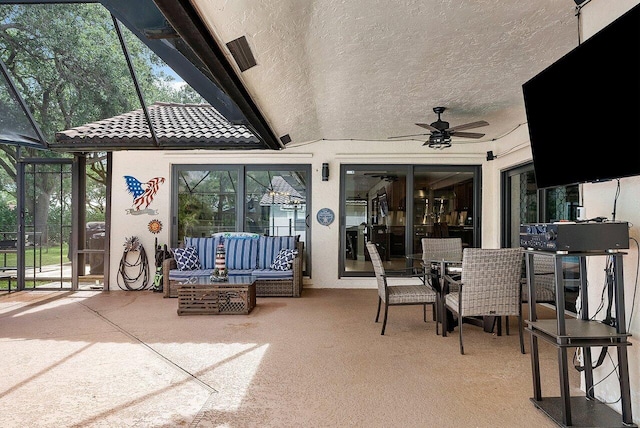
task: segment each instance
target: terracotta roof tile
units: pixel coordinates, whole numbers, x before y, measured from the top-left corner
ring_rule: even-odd
[[[149,129],[142,109],[137,110],[56,133],[56,142],[49,145],[54,148],[89,150],[147,149],[151,148],[162,149],[200,148],[213,149],[265,149],[265,145],[244,125],[234,125],[224,118],[215,108],[208,104],[183,104],[158,102],[148,107],[149,116],[160,145],[156,146]]]

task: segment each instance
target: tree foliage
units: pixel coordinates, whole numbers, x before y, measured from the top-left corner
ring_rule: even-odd
[[[98,3],[73,4],[26,4],[0,5],[0,57],[4,62],[12,79],[47,141],[54,141],[57,132],[111,117],[140,108],[140,102],[116,32],[113,20],[108,11]],[[175,85],[174,79],[163,71],[164,63],[127,29],[121,25],[129,53],[145,99],[149,104],[156,101],[179,102],[203,102],[202,98],[189,87]],[[53,157],[62,155],[45,150],[22,148],[20,154],[15,146],[0,144],[0,185],[3,191],[15,192],[15,167],[18,157]],[[7,90],[0,89],[0,127],[16,127],[10,131],[31,134],[25,126],[27,122],[6,86]],[[88,182],[99,184],[103,188],[106,183],[104,152],[88,156]],[[97,210],[104,209],[104,192],[94,188],[87,191],[90,203]],[[42,179],[37,184],[42,195],[49,195],[54,185]]]
[[[140,108],[140,103],[110,13],[99,4],[33,4],[29,5],[0,5],[0,54],[20,92],[48,141],[53,141],[56,132],[107,118]],[[148,102],[162,101],[193,102],[202,102],[202,98],[189,87],[173,85],[174,79],[164,71],[164,63],[124,27],[120,24],[143,94]]]

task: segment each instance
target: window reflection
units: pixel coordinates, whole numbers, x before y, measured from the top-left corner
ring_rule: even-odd
[[[575,221],[577,216],[577,207],[579,203],[579,185],[563,186],[538,190],[532,164],[530,164],[503,172],[503,200],[508,202],[505,210],[506,216],[503,220],[506,224],[502,245],[506,247],[520,247],[520,225],[554,222],[564,220]],[[579,279],[578,258],[566,257],[563,261],[563,270],[565,298],[565,310],[575,314]]]
[[[185,236],[198,237],[210,236],[214,233],[236,231],[236,207],[237,171],[187,170],[178,172],[178,238],[181,242]]]
[[[266,171],[247,171],[247,200],[245,220],[246,229],[273,236],[284,236],[301,235],[304,239],[305,225],[304,220],[306,216],[306,190],[302,172],[270,170]]]
[[[440,171],[436,170],[426,171],[419,170],[416,174],[413,194],[414,200],[414,220],[413,253],[422,253],[421,238],[426,237],[461,237],[464,246],[475,247],[474,236],[474,196],[474,173],[451,170]]]

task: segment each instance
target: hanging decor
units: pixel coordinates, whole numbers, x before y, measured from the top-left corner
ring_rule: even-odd
[[[323,208],[318,211],[316,216],[317,220],[321,225],[328,226],[333,223],[335,219],[335,215],[333,211],[329,208]]]
[[[159,189],[160,185],[164,183],[165,179],[164,177],[156,177],[144,183],[132,176],[124,176],[128,193],[133,194],[133,204],[134,208],[126,209],[127,214],[138,215],[144,214],[157,215],[159,211],[148,208],[153,201]]]
[[[148,224],[148,228],[151,233],[158,234],[162,229],[162,225],[161,221],[157,219],[152,219]]]
[[[145,250],[142,244],[136,236],[125,239],[123,254],[119,266],[117,280],[118,286],[123,290],[137,291],[146,289],[149,282],[149,264]]]

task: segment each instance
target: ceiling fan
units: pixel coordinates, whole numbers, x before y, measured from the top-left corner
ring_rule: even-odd
[[[422,135],[429,135],[429,140],[423,144],[436,149],[442,149],[451,146],[451,141],[452,137],[477,138],[482,138],[485,134],[472,132],[460,132],[460,131],[489,125],[489,123],[483,120],[460,125],[449,128],[449,122],[441,120],[441,114],[447,109],[444,107],[434,107],[433,110],[438,116],[438,120],[430,124],[420,123],[415,124],[432,132],[425,134],[419,134],[391,137],[388,138],[401,138],[412,137]]]

